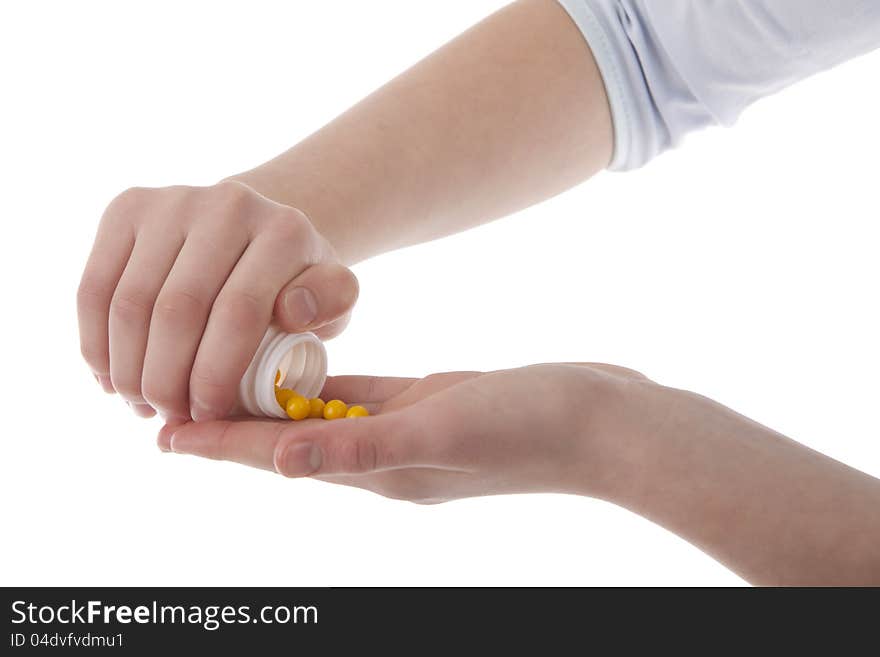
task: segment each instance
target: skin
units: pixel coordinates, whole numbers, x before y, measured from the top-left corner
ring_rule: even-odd
[[[597,497],[630,509],[685,538],[755,585],[879,585],[880,577],[880,481],[807,448],[700,395],[663,386],[625,368],[592,364],[549,364],[489,373],[455,372],[414,379],[349,376],[329,379],[323,395],[363,404],[377,414],[370,417],[332,421],[273,422],[248,420],[168,425],[159,434],[160,448],[178,453],[237,462],[292,477],[308,476],[334,483],[359,487],[396,499],[428,504],[481,495],[554,492]]]
[[[154,408],[169,418],[217,419],[226,415],[234,404],[239,382],[273,316],[280,326],[290,331],[314,330],[325,339],[342,330],[358,293],[357,280],[301,211],[267,199],[242,184],[231,181],[207,188],[130,189],[115,199],[105,212],[79,288],[78,301],[82,353],[107,392],[118,391],[140,416],[154,415]]]
[[[631,371],[609,366],[561,364],[490,373],[449,373],[418,380],[369,377],[331,378],[323,396],[366,405],[376,416],[338,421],[274,422],[225,418],[234,402],[237,385],[271,320],[287,331],[313,330],[326,339],[343,330],[358,294],[357,281],[347,266],[386,251],[436,238],[499,218],[562,192],[602,170],[612,157],[613,133],[607,98],[593,56],[577,28],[554,0],[520,0],[486,19],[272,161],[213,186],[128,190],[115,199],[105,212],[77,294],[82,353],[99,383],[108,392],[119,392],[140,416],[160,412],[168,420],[158,439],[163,450],[236,461],[292,477],[311,476],[422,503],[501,493],[559,492],[600,497],[634,510],[693,542],[755,584],[879,583],[880,493],[877,480],[814,452],[697,395],[660,386]]]
[[[500,217],[565,190],[604,168],[611,156],[612,130],[604,89],[593,59],[579,31],[553,0],[517,2],[478,25],[379,90],[322,129],[271,162],[215,186],[200,188],[133,189],[122,193],[105,212],[79,288],[78,303],[82,354],[106,392],[119,392],[139,414],[204,420],[226,416],[234,402],[236,387],[272,318],[290,332],[316,328],[322,337],[332,337],[343,328],[357,296],[357,280],[344,266],[398,247],[446,235]]]
[[[251,171],[234,176],[272,199],[304,210],[349,264],[393,249],[438,238],[502,217],[565,191],[605,168],[612,157],[613,131],[608,102],[598,68],[579,30],[555,0],[529,0],[516,2],[472,28],[282,155]]]

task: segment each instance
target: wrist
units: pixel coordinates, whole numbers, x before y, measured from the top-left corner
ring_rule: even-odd
[[[609,366],[584,365],[579,389],[573,392],[579,398],[572,400],[578,410],[575,459],[578,463],[578,475],[575,493],[601,499],[626,507],[653,475],[653,460],[657,458],[656,450],[661,449],[671,420],[676,416],[690,393],[662,386],[635,372]]]
[[[353,221],[349,218],[348,223],[336,220],[340,217],[353,217],[354,213],[344,211],[333,198],[333,193],[318,181],[304,176],[297,177],[294,173],[285,173],[284,177],[270,169],[259,168],[225,178],[222,182],[234,182],[244,185],[258,194],[276,203],[293,208],[305,214],[314,228],[332,248],[339,261],[349,267],[373,254],[364,253],[354,238],[356,232]]]

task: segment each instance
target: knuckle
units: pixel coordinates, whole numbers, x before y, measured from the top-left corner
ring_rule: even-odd
[[[85,311],[106,309],[109,300],[112,296],[114,289],[113,285],[107,280],[102,277],[87,273],[84,273],[77,290],[77,303],[79,308]]]
[[[141,403],[145,402],[142,392],[140,380],[136,377],[118,376],[112,378],[112,383],[117,392],[126,400]]]
[[[185,202],[191,194],[192,188],[181,186],[156,188],[134,187],[124,191],[111,201],[102,218],[102,230],[121,230],[127,226],[138,229],[145,226],[164,231],[176,231],[187,218],[186,213],[180,215]]]
[[[354,442],[357,446],[357,464],[361,469],[361,471],[367,472],[377,470],[380,464],[379,451],[377,443],[373,440],[362,439]]]
[[[116,206],[127,207],[142,202],[145,197],[152,191],[150,188],[135,186],[124,190],[113,199],[110,204],[111,207]]]
[[[99,374],[107,374],[109,371],[109,357],[107,352],[106,345],[102,346],[97,345],[91,342],[81,341],[80,347],[81,355],[85,361],[93,371]]]
[[[208,396],[216,395],[218,390],[222,390],[226,385],[224,378],[220,375],[216,369],[205,363],[201,362],[196,362],[191,373],[191,377],[190,384],[192,389],[196,391],[194,396],[206,401]]]
[[[302,213],[292,209],[287,208],[268,221],[264,229],[268,238],[283,244],[310,244],[313,232],[311,225]]]
[[[117,290],[110,303],[110,315],[112,320],[124,323],[142,322],[148,319],[152,312],[154,301],[153,296],[141,290]]]
[[[284,423],[280,423],[276,425],[275,434],[271,441],[275,446],[273,456],[273,464],[277,473],[283,476],[288,477],[301,476],[301,473],[293,472],[288,466],[288,462],[283,457],[286,451],[300,440],[297,430]]]
[[[162,291],[156,301],[153,312],[154,319],[165,324],[190,326],[205,315],[208,305],[204,298],[198,294],[185,289],[172,289],[167,291]]]
[[[607,373],[600,370],[594,370],[593,375],[585,379],[584,385],[591,397],[600,401],[607,401],[616,395],[620,383],[617,378]]]
[[[338,451],[340,462],[340,468],[343,472],[354,473],[354,474],[370,472],[376,470],[379,464],[379,458],[378,449],[375,441],[362,438],[343,442],[338,447]]]
[[[233,330],[247,331],[263,322],[269,310],[265,301],[257,294],[244,290],[225,292],[216,300],[212,313],[226,326]]]
[[[250,198],[254,195],[254,191],[243,183],[232,180],[224,180],[207,189],[220,201],[235,202],[244,199]]]
[[[216,224],[242,225],[247,222],[254,213],[249,209],[257,197],[255,192],[241,183],[233,181],[224,181],[211,187],[201,189],[202,194],[201,199],[204,204],[213,210],[206,213],[200,213],[204,220]]]
[[[199,188],[183,185],[176,185],[150,190],[150,195],[144,197],[152,199],[155,199],[157,203],[161,202],[162,206],[172,211],[164,214],[174,215],[174,211],[182,210],[196,195]]]
[[[104,212],[103,221],[108,222],[125,219],[132,213],[144,205],[155,190],[143,187],[132,187],[123,191],[111,200]]]
[[[230,375],[224,368],[216,367],[206,359],[197,356],[197,360],[189,375],[188,394],[187,398],[189,402],[217,417],[226,416],[235,400],[235,394],[241,375]]]
[[[422,380],[425,388],[432,389],[435,387],[443,387],[449,379],[450,373],[439,372],[437,373],[432,373],[428,375]]]
[[[213,453],[209,457],[218,460],[226,460],[232,452],[230,443],[231,441],[231,434],[232,422],[228,421],[225,421],[222,429],[214,445]]]
[[[146,402],[158,410],[168,413],[174,413],[183,416],[189,415],[189,409],[185,399],[180,398],[172,392],[166,382],[152,375],[145,374],[142,381],[141,388],[141,394]]]
[[[146,402],[156,409],[166,411],[171,410],[178,405],[164,392],[163,393],[161,386],[158,386],[146,379],[142,384],[141,389],[141,394]]]
[[[332,286],[336,300],[340,308],[351,309],[355,304],[359,296],[359,282],[356,275],[348,268],[343,265],[330,265],[323,269],[322,274],[325,278],[325,283],[328,287]]]

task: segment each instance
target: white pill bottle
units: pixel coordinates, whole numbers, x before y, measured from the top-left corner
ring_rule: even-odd
[[[295,390],[306,398],[316,398],[323,388],[327,372],[327,353],[322,341],[312,333],[286,333],[272,324],[263,338],[240,383],[237,405],[232,414],[245,414],[260,417],[286,419],[287,415],[275,398],[276,374],[280,372],[279,387]]]

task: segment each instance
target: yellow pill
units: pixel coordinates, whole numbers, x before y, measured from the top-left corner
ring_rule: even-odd
[[[277,387],[279,383],[281,378],[281,374],[280,370],[278,370],[276,371],[275,380],[275,384]]]
[[[309,401],[310,405],[309,418],[322,418],[325,406],[325,402],[319,398],[314,398]]]
[[[336,399],[326,402],[323,411],[323,415],[324,419],[331,420],[344,418],[348,409],[347,405],[343,401]]]
[[[276,399],[282,408],[286,408],[287,402],[294,396],[299,395],[294,390],[283,388],[276,388],[275,393]]]
[[[368,410],[362,406],[356,405],[349,408],[346,413],[346,418],[355,417],[365,417],[369,416]]]
[[[308,417],[310,409],[309,400],[302,396],[297,394],[294,395],[287,402],[285,408],[286,413],[292,420],[302,420]]]

